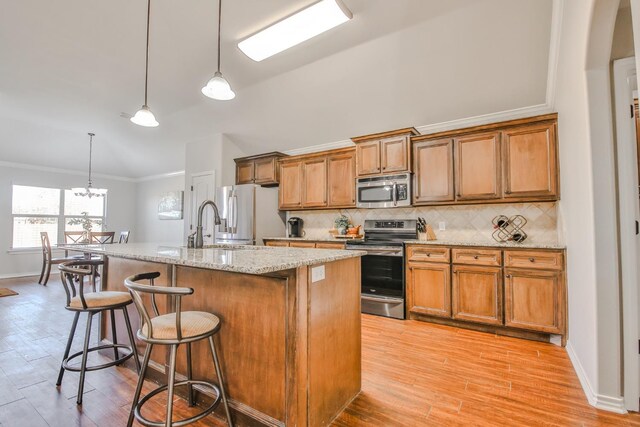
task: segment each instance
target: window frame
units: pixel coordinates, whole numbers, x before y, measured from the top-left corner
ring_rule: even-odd
[[[41,245],[25,247],[14,247],[14,235],[15,231],[14,226],[15,222],[15,218],[52,218],[57,219],[57,241],[50,244],[55,245],[64,243],[64,234],[66,227],[66,221],[73,218],[82,218],[82,215],[65,215],[65,191],[70,189],[52,186],[35,185],[23,184],[11,182],[11,202],[10,206],[11,212],[11,238],[9,250],[14,252],[23,251],[32,251],[36,249],[41,249]],[[51,214],[13,214],[13,194],[15,186],[20,186],[42,188],[59,190],[59,210],[57,215]],[[105,195],[102,210],[102,216],[87,216],[92,219],[99,219],[102,221],[101,230],[104,230],[107,214],[107,199],[108,195]]]

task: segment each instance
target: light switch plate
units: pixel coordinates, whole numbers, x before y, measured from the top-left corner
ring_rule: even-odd
[[[323,265],[319,265],[321,266],[312,267],[311,272],[311,282],[314,283],[325,279],[325,266]]]
[[[442,221],[438,223],[439,231],[445,231],[446,229],[446,222],[444,221]]]

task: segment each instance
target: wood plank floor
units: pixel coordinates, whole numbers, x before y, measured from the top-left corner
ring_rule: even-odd
[[[363,391],[334,422],[334,426],[524,426],[547,425],[572,426],[640,426],[640,414],[619,415],[597,410],[589,406],[564,349],[551,345],[412,321],[401,321],[363,315]],[[0,286],[16,290],[20,295],[0,298],[0,426],[125,426],[136,379],[135,373],[126,368],[119,367],[87,373],[83,407],[75,405],[78,374],[66,373],[60,391],[54,384],[73,315],[63,309],[64,295],[60,282],[54,277],[46,288],[36,284],[34,278],[0,280]],[[152,402],[147,415],[160,420],[164,411],[164,394]],[[194,425],[203,426],[225,426],[223,419],[211,417]],[[184,416],[191,411],[180,398],[176,398],[177,416]],[[84,327],[81,322],[74,348],[79,348]],[[144,393],[153,387],[147,383]]]

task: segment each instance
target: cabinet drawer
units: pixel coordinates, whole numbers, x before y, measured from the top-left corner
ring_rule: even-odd
[[[450,257],[450,249],[441,247],[415,246],[409,246],[407,250],[407,256],[409,261],[424,261],[444,263],[449,263],[451,258]]]
[[[297,242],[293,241],[289,243],[290,248],[291,247],[298,248],[315,248],[316,246],[317,245],[313,242]]]
[[[343,243],[320,242],[319,242],[315,245],[316,248],[327,249],[335,249],[339,250],[340,249],[345,249],[345,244]]]
[[[289,246],[289,242],[285,241],[266,241],[265,244],[265,246],[276,247],[287,247]]]
[[[502,262],[501,250],[497,250],[462,248],[452,249],[452,263],[457,264],[486,265],[487,266],[501,266]]]
[[[541,269],[562,270],[564,265],[564,259],[563,252],[557,251],[504,251],[505,263],[505,267],[512,267],[534,269]]]

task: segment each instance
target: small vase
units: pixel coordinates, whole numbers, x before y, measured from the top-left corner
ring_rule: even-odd
[[[347,233],[347,229],[345,227],[342,227],[338,228],[338,231],[340,235],[346,235]]]

